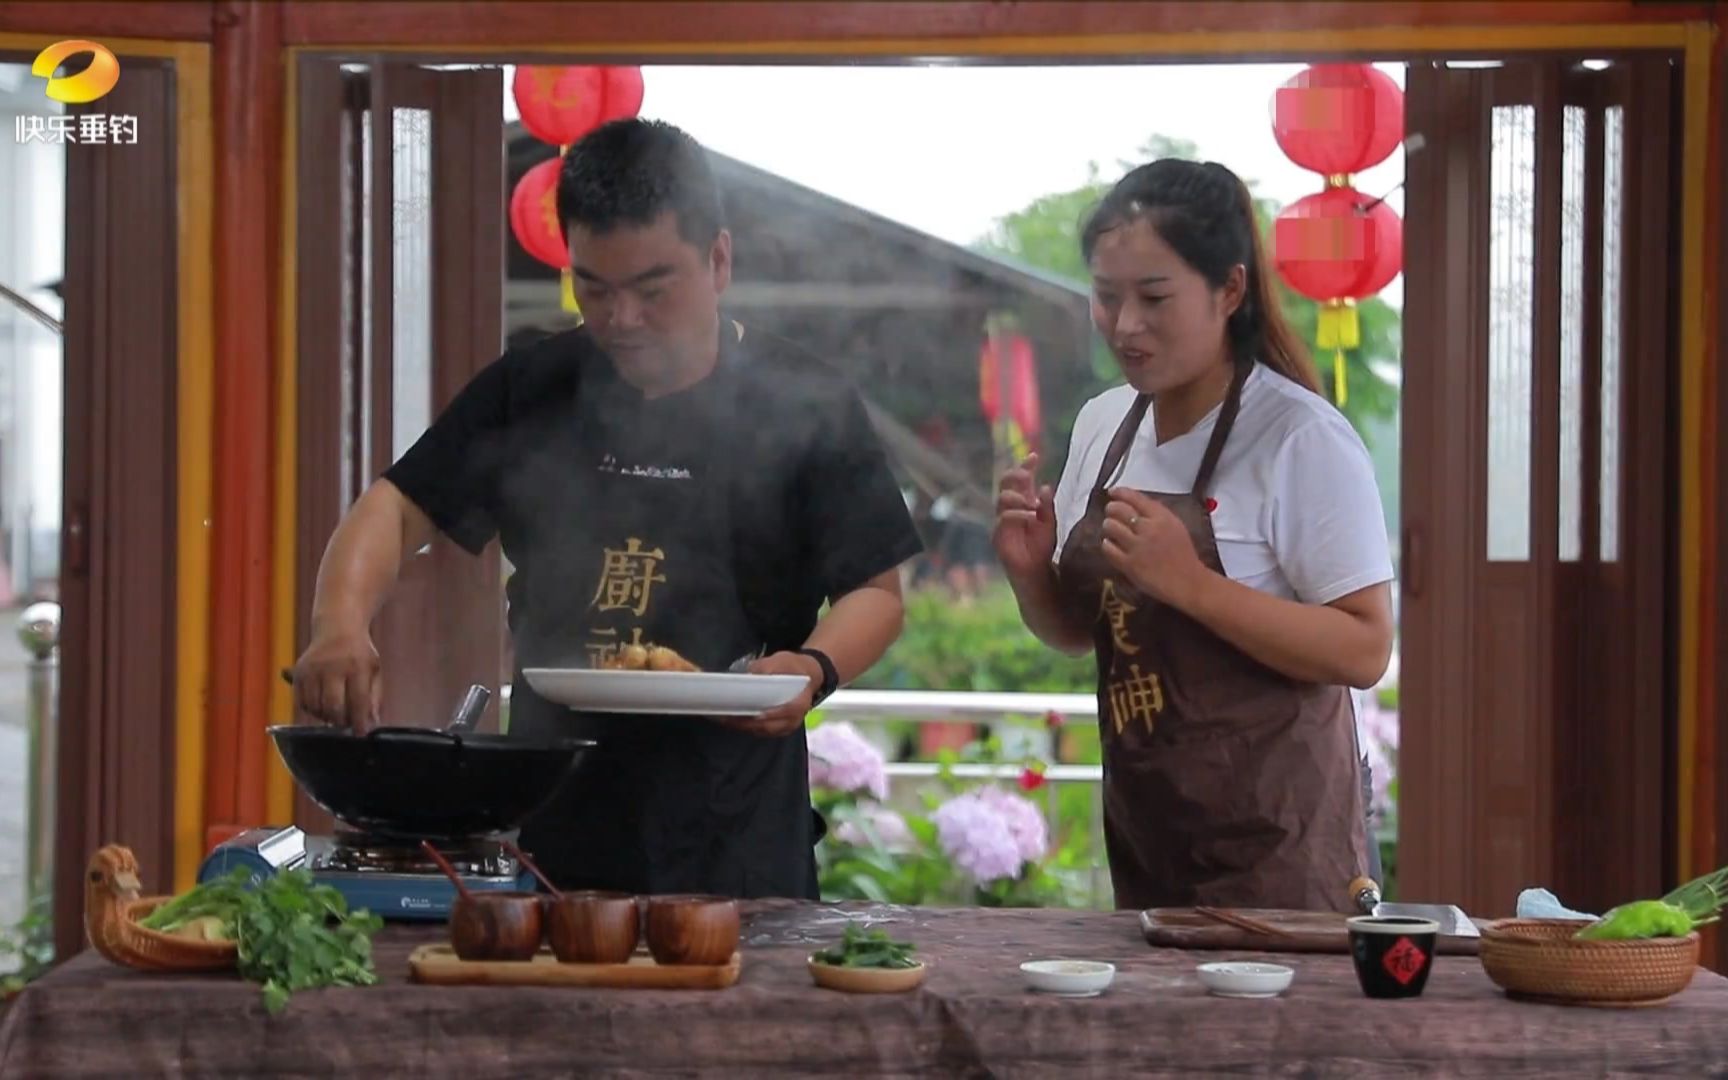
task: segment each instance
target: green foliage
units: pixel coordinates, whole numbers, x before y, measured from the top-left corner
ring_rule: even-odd
[[[905,630],[884,658],[854,684],[860,688],[1073,693],[1093,693],[1096,684],[1095,663],[1091,657],[1069,657],[1047,647],[1025,628],[1009,586],[997,580],[970,602],[957,601],[951,593],[938,588],[914,590],[906,596]]]
[[[1093,162],[1087,183],[1076,189],[1041,196],[1023,209],[1005,216],[976,246],[986,252],[1008,257],[1087,286],[1091,277],[1079,253],[1079,238],[1085,216],[1119,176],[1138,163],[1118,162],[1118,171],[1106,177]],[[1395,417],[1399,392],[1371,365],[1398,365],[1401,354],[1401,320],[1398,312],[1376,297],[1359,304],[1361,346],[1346,352],[1347,401],[1343,410],[1367,442],[1372,440],[1373,421]],[[1278,280],[1283,311],[1295,335],[1313,351],[1320,305],[1290,289]],[[1171,157],[1200,160],[1204,157],[1194,143],[1155,135],[1140,150],[1142,162]],[[1082,401],[1122,380],[1108,349],[1099,343],[1094,352],[1094,384]],[[1071,433],[1073,416],[1049,416],[1049,446],[1065,451]],[[1269,250],[1271,223],[1281,207],[1269,199],[1256,199],[1256,209]],[[1321,383],[1328,395],[1334,395],[1332,353],[1314,356]]]
[[[0,994],[9,995],[17,992],[51,967],[54,959],[51,916],[51,895],[44,890],[35,895],[25,916],[13,929],[0,931],[0,964],[14,969],[0,978]]]

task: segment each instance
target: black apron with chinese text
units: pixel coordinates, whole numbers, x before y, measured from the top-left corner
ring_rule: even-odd
[[[560,487],[558,536],[575,539],[546,554],[522,589],[559,589],[562,595],[511,596],[518,667],[512,690],[510,731],[527,736],[578,735],[599,743],[549,805],[523,827],[522,844],[561,887],[618,889],[642,893],[704,892],[736,896],[816,896],[804,732],[766,739],[695,717],[581,714],[543,700],[520,678],[520,669],[537,666],[588,667],[632,642],[668,646],[707,671],[718,671],[764,644],[739,598],[729,498],[735,481],[722,445],[745,355],[727,325],[716,371],[684,394],[704,396],[698,406],[675,413],[696,430],[668,432],[640,422],[640,414],[665,411],[614,379],[590,390],[605,396],[558,444],[569,454],[571,482]]]
[[[1071,532],[1059,563],[1063,592],[1093,615],[1104,774],[1103,794],[1106,849],[1118,908],[1196,905],[1350,911],[1347,885],[1369,866],[1352,705],[1346,688],[1298,682],[1266,667],[1186,615],[1143,594],[1111,567],[1100,546],[1109,487],[1151,402],[1142,394],[1112,438],[1085,514]],[[1185,523],[1200,559],[1213,572],[1224,573],[1206,500],[1212,476],[1237,414],[1249,366],[1243,366],[1231,383],[1190,493],[1148,493]]]

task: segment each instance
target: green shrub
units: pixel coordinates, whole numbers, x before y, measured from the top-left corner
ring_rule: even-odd
[[[943,588],[921,588],[907,593],[905,631],[884,658],[853,685],[871,689],[1072,693],[1095,692],[1095,664],[1091,656],[1069,657],[1046,646],[1025,629],[1012,593],[1006,583],[994,582],[974,600],[962,601]]]

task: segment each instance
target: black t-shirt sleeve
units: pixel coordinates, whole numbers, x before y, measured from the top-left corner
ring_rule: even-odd
[[[920,553],[924,549],[902,494],[860,397],[848,388],[829,411],[830,421],[819,426],[801,472],[799,504],[812,559],[824,595],[831,599],[851,591]]]
[[[507,354],[484,369],[466,385],[403,456],[383,474],[430,518],[437,528],[470,553],[479,553],[497,532],[496,505],[509,414],[511,354]]]

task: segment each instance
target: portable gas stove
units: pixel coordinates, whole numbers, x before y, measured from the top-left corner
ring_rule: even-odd
[[[309,869],[316,883],[333,886],[352,908],[364,908],[388,920],[446,920],[456,896],[454,886],[414,839],[374,835],[343,829],[330,836],[308,836],[295,826],[251,829],[220,844],[203,860],[197,877],[200,882],[223,876],[239,865],[249,869],[254,883],[271,874],[299,868]],[[534,891],[535,879],[492,836],[433,842],[471,891]]]

